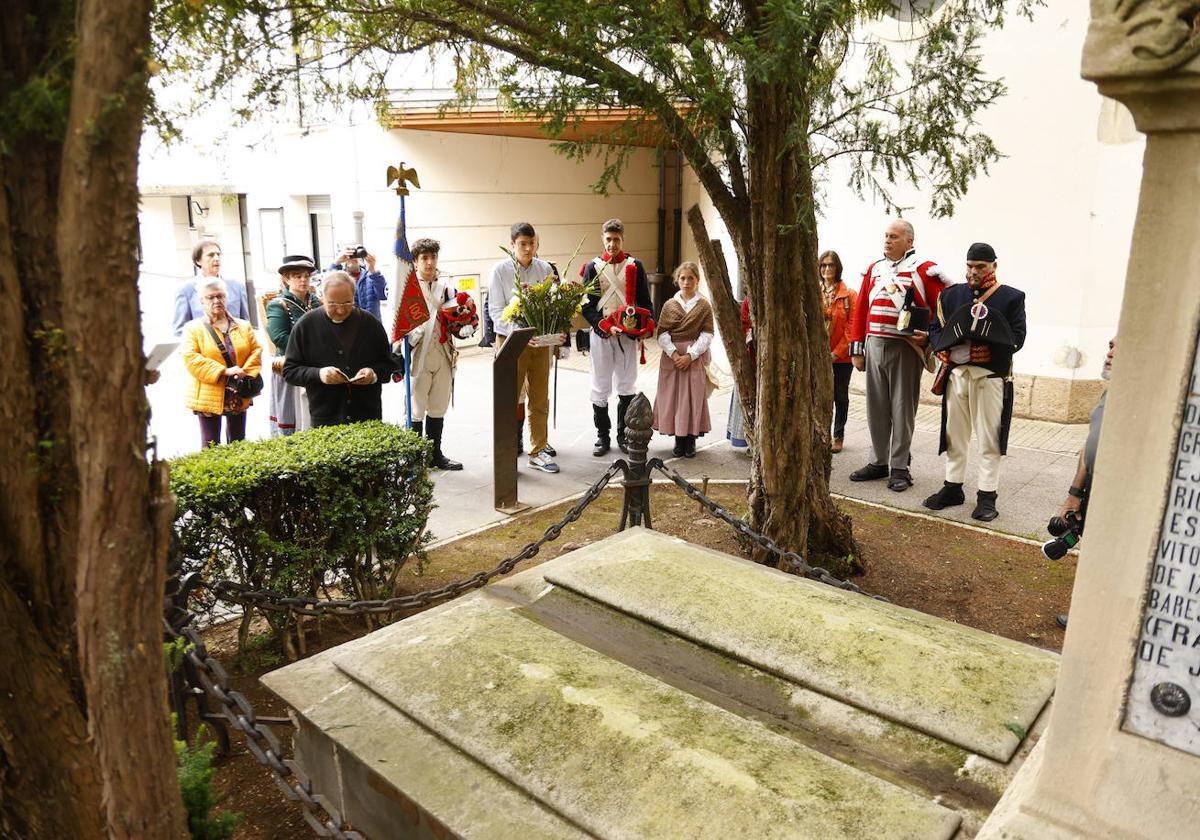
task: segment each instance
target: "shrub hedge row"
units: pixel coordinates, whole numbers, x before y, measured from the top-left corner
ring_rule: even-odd
[[[373,422],[319,428],[290,436],[213,447],[172,461],[171,484],[177,503],[175,527],[187,570],[201,569],[208,579],[226,578],[291,595],[320,594],[331,581],[337,581],[349,598],[374,598],[390,596],[398,570],[413,556],[422,562],[426,523],[432,507],[432,485],[427,471],[428,443],[413,433],[385,423]],[[265,616],[281,639],[290,658],[297,655],[290,636],[295,623],[284,614],[267,612]],[[239,639],[243,642],[250,622],[246,618]]]

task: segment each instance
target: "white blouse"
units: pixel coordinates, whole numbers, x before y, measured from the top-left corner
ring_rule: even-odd
[[[698,359],[702,354],[708,350],[714,336],[711,332],[701,331],[697,338],[688,349],[687,353],[694,360]],[[689,299],[684,299],[681,292],[677,292],[672,298],[683,307],[685,314],[689,313],[702,298],[698,293]],[[670,357],[676,352],[676,347],[668,332],[660,332],[657,337],[658,342],[663,351]]]

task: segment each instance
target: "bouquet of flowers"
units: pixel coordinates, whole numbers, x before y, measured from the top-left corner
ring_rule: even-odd
[[[503,318],[519,326],[535,328],[536,334],[530,341],[531,346],[557,346],[563,343],[566,334],[570,331],[572,319],[581,314],[583,302],[588,294],[598,294],[596,283],[586,284],[571,277],[570,268],[584,242],[582,237],[562,274],[566,280],[554,275],[539,283],[530,285],[517,284],[513,297],[503,312]],[[516,256],[508,249],[500,247],[517,264]]]

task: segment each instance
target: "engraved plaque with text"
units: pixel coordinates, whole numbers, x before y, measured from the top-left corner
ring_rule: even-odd
[[[1165,511],[1155,551],[1122,729],[1200,756],[1200,352],[1194,358]]]

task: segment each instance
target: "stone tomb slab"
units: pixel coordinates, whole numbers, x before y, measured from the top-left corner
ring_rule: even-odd
[[[796,838],[951,838],[959,825],[959,815],[894,785],[829,758],[751,721],[705,702],[557,634],[484,594],[463,599],[435,620],[397,624],[332,658],[334,665],[364,688],[589,834],[605,838],[717,837]]]
[[[545,580],[793,682],[998,761],[1008,761],[1054,691],[1058,659],[1054,654],[954,623],[790,575],[747,573],[745,562],[640,528],[571,553],[569,561],[544,570]]]
[[[1058,657],[972,630],[803,580],[643,529],[630,529],[389,627],[266,675],[262,681],[295,710],[297,759],[323,794],[372,840],[458,836],[487,840],[551,838],[957,838],[972,837],[1042,728]],[[1025,728],[1033,731],[1014,758],[1011,747]]]

